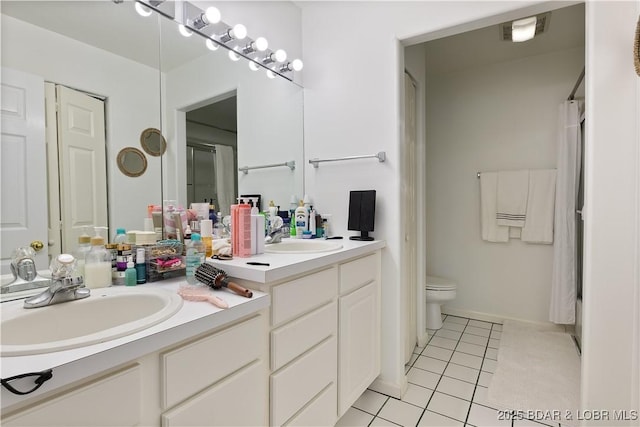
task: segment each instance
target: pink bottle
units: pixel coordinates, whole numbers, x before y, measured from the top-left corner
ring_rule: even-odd
[[[251,206],[247,204],[238,204],[236,205],[231,205],[231,227],[232,237],[231,239],[233,256],[242,257],[251,257]]]

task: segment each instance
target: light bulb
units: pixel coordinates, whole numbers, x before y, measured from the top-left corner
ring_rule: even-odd
[[[136,2],[135,7],[136,12],[141,16],[146,17],[150,16],[152,13],[151,9],[144,5],[140,3]]]
[[[265,51],[268,47],[268,41],[263,37],[259,37],[254,41],[256,50],[261,51]]]
[[[253,61],[249,61],[248,64],[249,68],[253,71],[258,71],[260,67]]]
[[[208,49],[214,51],[218,49],[219,47],[213,40],[209,39],[207,39],[205,43]]]
[[[271,79],[274,79],[275,77],[275,73],[271,70],[267,70],[266,73],[267,77]]]
[[[182,36],[186,37],[190,37],[193,33],[192,31],[187,28],[182,24],[180,24],[179,27],[179,31]]]
[[[240,57],[237,53],[232,50],[229,50],[228,53],[229,58],[233,61],[237,61],[241,58]]]
[[[208,23],[210,24],[214,24],[220,22],[221,18],[221,14],[219,10],[215,7],[208,7],[205,12],[205,17]]]
[[[286,60],[287,56],[286,51],[285,51],[282,49],[277,49],[275,53],[275,60],[278,62],[283,62]]]
[[[241,24],[237,24],[232,28],[233,33],[233,37],[238,40],[240,40],[244,39],[247,35],[247,30],[245,26]]]
[[[536,29],[537,17],[533,16],[525,19],[517,20],[512,22],[512,42],[523,42],[534,38]]]
[[[291,67],[292,67],[294,71],[298,71],[302,70],[303,66],[303,61],[299,59],[296,59],[291,62]]]

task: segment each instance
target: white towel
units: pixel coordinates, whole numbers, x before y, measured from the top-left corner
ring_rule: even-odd
[[[481,218],[482,239],[491,242],[508,242],[509,238],[509,227],[503,226],[498,226],[496,220],[496,207],[497,185],[497,172],[483,172],[480,177]]]
[[[525,223],[529,180],[529,170],[519,170],[517,171],[499,171],[497,181],[497,202],[496,219],[498,225],[516,227],[523,227]]]
[[[551,244],[553,240],[554,210],[555,203],[556,169],[540,169],[530,171],[529,178],[529,186],[526,216],[526,222],[522,232],[522,241],[533,243]]]

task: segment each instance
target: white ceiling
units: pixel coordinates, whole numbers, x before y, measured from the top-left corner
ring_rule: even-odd
[[[585,32],[584,3],[578,5],[552,10],[547,31],[526,42],[516,43],[500,40],[499,24],[431,41],[424,43],[427,65],[427,72],[437,74],[479,66],[509,61],[582,46],[585,44]]]

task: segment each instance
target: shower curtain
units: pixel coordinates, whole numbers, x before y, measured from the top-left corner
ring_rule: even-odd
[[[233,148],[225,145],[215,145],[216,151],[216,177],[218,201],[218,209],[223,215],[230,215],[230,205],[235,203],[236,199],[234,177],[236,173],[234,159]]]
[[[581,139],[580,118],[583,106],[581,101],[572,100],[563,102],[559,107],[559,117],[557,137],[557,176],[554,227],[554,251],[552,275],[551,301],[549,318],[551,322],[562,324],[574,324],[577,287],[577,259],[576,240],[576,204],[578,196],[578,192],[581,162]]]

